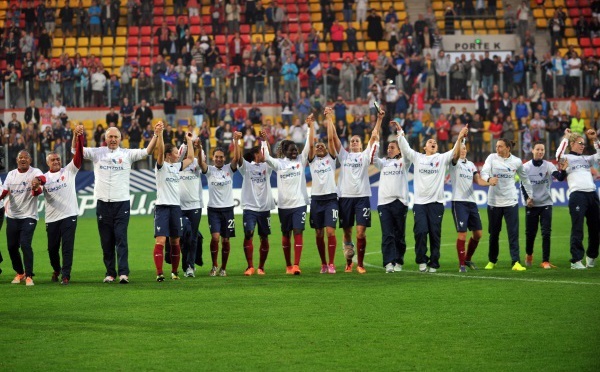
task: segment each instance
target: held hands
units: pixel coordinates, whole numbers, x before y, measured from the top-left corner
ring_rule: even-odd
[[[564,132],[564,137],[567,138],[572,134],[570,133],[572,133],[570,128],[566,128]]]
[[[75,128],[75,136],[83,135],[84,133],[84,129],[83,125],[77,125]]]
[[[313,114],[310,114],[306,119],[306,123],[310,129],[310,126],[311,128],[314,122],[314,119]]]
[[[562,157],[558,163],[558,167],[559,171],[564,171],[568,168],[569,164],[567,159],[563,158]]]
[[[496,186],[498,182],[498,178],[496,177],[490,177],[488,181],[488,182],[490,185],[491,186]]]
[[[383,120],[383,117],[384,119],[386,113],[385,112],[384,110],[380,108],[378,112],[378,116],[377,114],[378,120]]]
[[[595,130],[593,129],[588,129],[586,132],[587,137],[593,142],[595,142],[597,139],[597,134]]]
[[[324,113],[325,117],[329,118],[333,115],[333,111],[332,108],[328,107],[327,106],[324,110]]]
[[[32,190],[37,190],[40,186],[40,182],[38,178],[36,177],[35,176],[31,182]]]
[[[397,129],[397,135],[400,136],[404,136],[404,132],[401,125],[397,122],[396,121],[392,121],[391,120],[390,125],[395,124],[395,125]]]
[[[233,138],[235,142],[236,141],[240,140],[243,136],[241,132],[237,131],[236,130],[233,134]]]
[[[461,140],[467,137],[469,130],[468,125],[465,125],[462,129],[459,134],[459,139]]]
[[[526,204],[528,208],[532,208],[534,205],[533,200],[532,198],[528,198]]]
[[[154,130],[157,135],[162,135],[162,133],[164,129],[164,123],[161,121],[159,121],[155,126]]]
[[[265,130],[261,130],[259,133],[259,135],[262,140],[262,141],[266,141],[267,139],[267,134]]]

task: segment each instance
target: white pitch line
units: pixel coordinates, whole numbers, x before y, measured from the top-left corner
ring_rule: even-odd
[[[433,276],[456,277],[463,279],[474,279],[489,280],[512,281],[530,282],[552,284],[564,284],[585,285],[600,286],[600,282],[582,282],[576,281],[554,280],[533,279],[529,278],[520,278],[485,276],[479,276],[456,274],[446,273],[442,273],[438,272],[429,274]],[[429,273],[423,273],[418,271],[406,270],[402,270],[403,273],[422,275],[426,275]],[[370,264],[364,261],[364,266],[375,268],[382,270],[384,269],[381,266]],[[356,257],[352,260],[356,263]],[[403,275],[401,274],[394,274],[397,275]]]

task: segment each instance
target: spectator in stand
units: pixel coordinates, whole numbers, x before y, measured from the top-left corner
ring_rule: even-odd
[[[24,119],[26,124],[34,124],[36,128],[37,127],[39,126],[40,122],[40,111],[39,109],[35,107],[35,100],[31,98],[29,105],[25,110],[24,115]]]
[[[218,113],[219,106],[220,104],[215,92],[211,91],[209,96],[207,100],[206,101],[206,107],[209,119],[210,125],[213,127],[217,125]]]
[[[101,15],[103,22],[103,36],[108,36],[108,30],[111,30],[111,35],[113,38],[116,37],[116,28],[119,20],[120,12],[120,0],[105,0],[104,4],[101,10]]]
[[[376,9],[372,8],[368,17],[367,18],[367,34],[369,39],[373,41],[379,41],[383,40],[384,31],[382,25],[382,19],[380,15],[378,15]]]
[[[76,33],[76,37],[81,37],[84,35],[88,38],[90,35],[90,31],[91,27],[90,22],[90,14],[88,11],[88,9],[83,7],[83,3],[81,0],[78,2],[78,6],[75,11]]]
[[[306,97],[306,93],[301,91],[300,96],[300,97],[296,103],[296,105],[295,105],[299,120],[303,123],[304,123],[306,119],[311,113],[311,105],[310,100]],[[302,144],[304,143],[303,141]]]
[[[570,54],[570,58],[567,60],[568,72],[567,89],[568,95],[579,96],[579,92],[580,80],[582,77],[582,63],[576,52],[572,51]]]
[[[353,23],[347,23],[346,30],[345,28],[346,38],[346,42],[348,47],[348,51],[354,53],[358,51],[357,33],[357,29],[354,27]]]
[[[71,37],[73,32],[73,28],[74,10],[70,6],[69,2],[65,2],[64,7],[60,10],[59,15],[61,19],[61,28],[64,36]]]
[[[331,26],[331,40],[333,43],[334,52],[338,52],[341,53],[343,48],[344,32],[344,28],[339,22],[337,19],[334,19],[333,23]]]
[[[146,100],[142,99],[140,105],[136,110],[134,115],[140,125],[140,127],[144,128],[148,125],[150,125],[153,118],[153,113],[150,107],[147,106],[147,104]]]
[[[525,45],[525,34],[528,29],[528,23],[530,16],[531,11],[526,1],[522,1],[517,9],[516,18],[518,21],[518,34],[521,39],[521,45]]]
[[[226,17],[228,33],[231,34],[239,32],[240,16],[241,12],[241,6],[237,2],[237,0],[230,0],[225,7],[225,17]]]
[[[101,36],[101,19],[102,11],[99,5],[97,0],[93,0],[91,5],[88,9],[89,18],[90,34],[93,36]]]
[[[353,122],[350,126],[350,131],[352,136],[359,136],[363,144],[366,138],[365,133],[366,135],[366,131],[369,127],[365,121],[363,116],[355,116]]]
[[[92,96],[94,107],[104,107],[104,93],[107,81],[106,76],[98,69],[92,68],[91,81]]]
[[[204,118],[206,111],[206,105],[201,96],[199,92],[196,92],[194,99],[192,103],[192,107],[193,115],[196,127],[200,128],[204,122]]]
[[[165,98],[160,101],[163,105],[163,111],[165,115],[167,123],[171,126],[175,126],[175,122],[176,116],[177,111],[176,106],[180,104],[180,101],[172,96],[172,92],[167,90]]]
[[[469,124],[470,140],[471,146],[471,150],[473,154],[473,160],[476,162],[480,162],[484,161],[483,154],[483,138],[484,126],[480,114],[476,113],[474,116],[473,121]]]
[[[337,21],[336,17],[333,11],[330,6],[331,5],[325,5],[323,8],[322,14],[323,32],[323,41],[326,41],[328,35],[330,36],[330,40],[333,41],[331,33],[334,22]]]
[[[437,134],[437,143],[439,147],[440,152],[444,152],[448,151],[449,134],[451,127],[450,122],[446,118],[445,114],[440,114],[437,121],[436,120],[435,126]]]
[[[117,126],[117,125],[119,122],[119,114],[115,111],[115,107],[113,106],[111,106],[108,113],[106,115],[105,119],[107,124],[110,126],[111,122],[113,125],[111,126]]]
[[[521,122],[521,118],[524,117],[528,118],[530,114],[529,109],[526,103],[525,104],[525,99],[523,95],[520,95],[517,103],[515,106],[515,114],[517,121],[517,122]]]
[[[285,64],[281,67],[281,73],[284,79],[284,91],[289,91],[293,99],[296,93],[297,78],[298,70],[297,66],[292,61],[291,57],[288,57]]]
[[[233,119],[234,117],[234,122],[233,126],[236,128],[243,126],[247,118],[248,117],[247,112],[244,108],[241,103],[239,103],[237,108],[234,112]],[[243,134],[243,131],[239,131],[242,132]]]
[[[262,125],[262,114],[261,110],[257,105],[256,103],[253,103],[251,108],[248,113],[248,118],[251,122],[251,123],[256,125],[257,124]]]
[[[346,103],[344,101],[342,96],[338,96],[336,101],[333,107],[336,122],[338,122],[338,124],[341,120],[347,128],[348,125],[347,120],[347,111],[348,107]]]
[[[124,98],[123,99],[123,103],[120,108],[121,120],[121,126],[124,131],[127,131],[131,125],[132,119],[134,115],[134,110],[133,105],[128,101],[130,100],[126,97]]]
[[[453,8],[451,7],[453,6],[447,6],[447,7],[444,13],[445,34],[448,35],[454,35],[455,30],[454,27],[454,22],[457,16],[457,14]]]
[[[281,29],[281,25],[283,22],[285,18],[285,12],[283,8],[278,5],[277,1],[272,2],[272,8],[271,12],[272,16],[272,21],[274,32],[275,33],[276,33]]]

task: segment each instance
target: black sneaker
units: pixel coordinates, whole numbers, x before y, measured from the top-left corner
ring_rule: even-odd
[[[157,282],[164,282],[165,278],[163,274],[161,274],[157,276],[156,279]]]
[[[56,272],[53,272],[51,280],[53,282],[57,282],[59,281],[59,277],[60,273],[55,271]]]
[[[465,261],[465,266],[466,266],[472,270],[477,270],[477,268],[475,264],[471,261]]]
[[[59,283],[62,285],[68,285],[70,280],[69,278],[62,278],[61,282]]]

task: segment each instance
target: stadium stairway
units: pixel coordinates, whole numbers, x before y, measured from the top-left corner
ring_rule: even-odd
[[[405,0],[405,4],[407,12],[410,16],[410,21],[413,25],[418,18],[418,14],[425,14],[428,6],[430,5],[430,1],[416,0]]]

